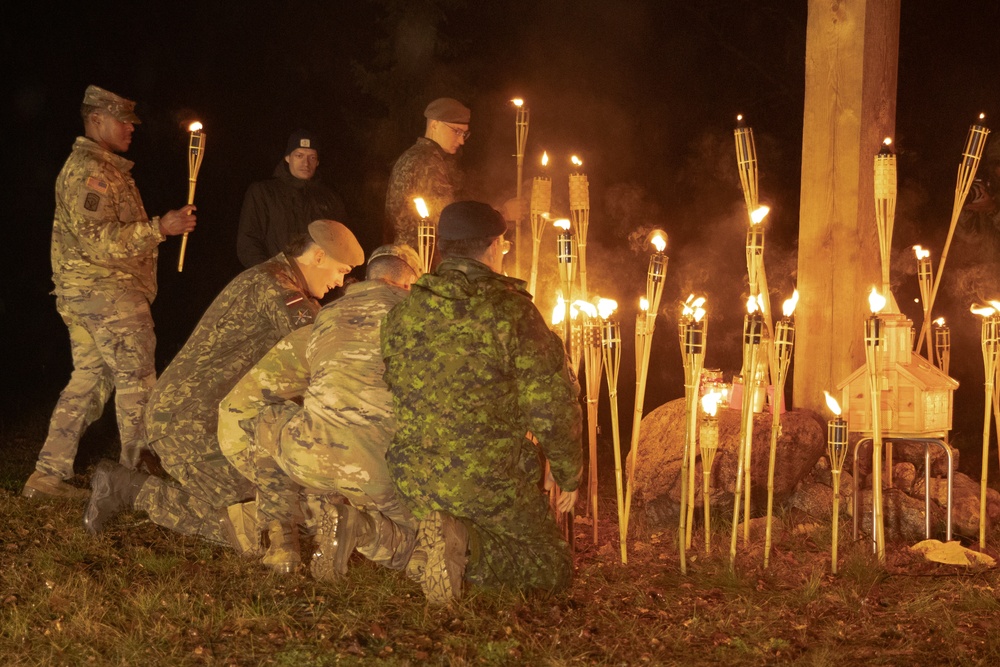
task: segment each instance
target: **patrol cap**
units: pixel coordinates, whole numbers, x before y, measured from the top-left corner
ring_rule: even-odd
[[[442,210],[439,220],[438,231],[438,237],[442,240],[453,241],[502,236],[507,230],[507,224],[501,213],[485,203],[465,200],[451,203]]]
[[[405,262],[410,269],[418,276],[424,272],[417,252],[410,246],[406,244],[391,244],[381,246],[375,249],[368,258],[368,266],[377,258],[390,256],[395,257]]]
[[[84,105],[96,107],[106,111],[121,122],[137,124],[141,122],[134,112],[136,103],[97,86],[89,85],[86,89],[83,101]]]
[[[289,137],[284,155],[287,156],[297,149],[302,148],[319,150],[319,143],[316,136],[311,131],[300,129],[292,133]]]
[[[460,102],[452,98],[438,98],[430,103],[426,108],[423,115],[428,119],[451,123],[466,124],[470,123],[471,113],[470,109]]]
[[[312,240],[318,245],[330,256],[336,260],[353,267],[363,264],[365,260],[363,250],[353,233],[342,223],[331,220],[316,220],[309,224],[308,231]]]

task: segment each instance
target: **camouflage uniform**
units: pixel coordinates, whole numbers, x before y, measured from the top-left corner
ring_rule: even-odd
[[[572,566],[568,545],[562,541],[539,484],[542,475],[538,451],[524,435],[534,433],[559,485],[567,491],[576,490],[581,467],[581,411],[577,402],[578,386],[567,367],[561,342],[550,330],[524,290],[524,282],[496,274],[479,261],[449,257],[432,274],[424,274],[412,287],[411,295],[388,315],[382,328],[382,350],[386,365],[385,379],[393,394],[398,429],[387,454],[388,469],[401,496],[421,520],[432,511],[443,511],[461,520],[469,528],[471,554],[465,577],[474,583],[554,590],[568,585]]]
[[[36,468],[42,474],[71,478],[79,440],[86,427],[100,416],[113,386],[116,391],[116,411],[122,446],[121,463],[132,465],[141,438],[141,412],[156,378],[154,361],[155,337],[149,306],[156,294],[156,265],[158,244],[166,238],[160,231],[158,218],[149,219],[131,174],[132,162],[105,149],[87,137],[78,137],[56,181],[56,204],[51,247],[51,257],[57,309],[69,329],[74,369],[68,384],[59,396]]]
[[[293,259],[280,254],[268,261],[246,270],[230,282],[204,313],[191,336],[156,383],[144,415],[147,443],[157,453],[164,468],[177,484],[151,476],[136,497],[135,508],[146,511],[153,522],[185,534],[194,534],[225,543],[216,521],[220,509],[253,496],[253,486],[222,456],[217,437],[219,403],[239,380],[271,347],[292,330],[311,323],[320,305],[308,295],[305,280]]]
[[[386,196],[386,217],[394,232],[394,242],[398,244],[405,243],[414,248],[419,248],[417,233],[420,220],[413,202],[414,197],[423,197],[428,208],[429,216],[436,226],[442,209],[456,199],[456,193],[460,190],[461,178],[454,157],[446,154],[434,140],[421,136],[411,147],[398,158],[392,169]]]
[[[259,505],[266,513],[270,505],[293,499],[301,486],[308,491],[343,496],[373,520],[374,538],[357,550],[369,559],[395,569],[404,567],[413,545],[417,522],[397,498],[385,464],[385,452],[395,428],[390,395],[382,377],[384,368],[379,350],[379,328],[386,313],[406,296],[406,291],[377,279],[348,286],[343,297],[321,309],[306,346],[300,331],[293,332],[271,350],[233,389],[220,406],[219,440],[228,457],[250,449],[248,476],[260,485]],[[287,475],[284,489],[268,485],[267,460],[273,458]],[[294,401],[295,396],[303,396],[302,408]],[[234,463],[242,468],[239,456]]]

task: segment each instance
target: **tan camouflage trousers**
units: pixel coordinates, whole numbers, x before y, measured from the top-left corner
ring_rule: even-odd
[[[121,446],[120,462],[134,468],[142,438],[142,412],[155,381],[155,335],[148,302],[141,293],[128,291],[117,293],[89,292],[70,297],[57,297],[57,310],[68,327],[74,368],[68,383],[61,393],[51,418],[47,437],[36,464],[37,471],[65,479],[73,475],[73,466],[80,438],[87,427],[100,416],[113,388]]]
[[[229,544],[217,521],[226,507],[253,498],[253,485],[239,473],[220,452],[192,459],[184,459],[193,451],[202,450],[201,445],[194,447],[184,441],[190,438],[203,436],[177,436],[162,438],[150,444],[159,456],[162,466],[173,480],[151,477],[145,482],[135,501],[135,508],[146,512],[152,522],[182,534],[198,536],[217,543]]]
[[[397,497],[379,446],[364,440],[364,429],[359,426],[347,428],[333,426],[292,402],[268,406],[252,420],[255,433],[249,448],[249,460],[244,464],[235,463],[258,487],[258,509],[269,516],[288,517],[296,514],[300,492],[316,497],[323,511],[346,498],[353,506],[369,517],[375,538],[356,550],[369,560],[392,569],[402,569],[408,561],[414,545],[417,521]],[[378,440],[385,442],[389,436],[380,432]]]

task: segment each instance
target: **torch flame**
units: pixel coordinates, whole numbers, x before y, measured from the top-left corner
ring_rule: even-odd
[[[516,98],[511,100],[512,103],[517,107],[522,107],[524,103],[524,100],[520,98]]]
[[[571,310],[574,312],[581,311],[589,317],[597,317],[598,314],[596,306],[588,301],[578,300],[573,302]]]
[[[692,319],[696,322],[700,321],[705,316],[706,311],[703,307],[706,301],[706,297],[699,297],[695,298],[693,294],[683,303],[682,316]]]
[[[825,400],[826,398],[826,403],[829,408],[838,418],[841,414],[841,409],[836,399],[828,392],[824,390]]]
[[[991,307],[982,307],[972,306],[970,310],[973,313],[985,317],[989,317],[993,315],[995,311],[995,309]]]
[[[940,327],[944,326],[946,320],[942,317],[940,317],[933,321],[935,322],[933,323]]]
[[[710,416],[714,417],[716,416],[719,403],[722,397],[722,393],[715,391],[711,391],[703,396],[701,400],[703,411]]]
[[[768,215],[769,211],[769,207],[765,205],[761,205],[751,214],[751,218],[752,224],[759,224]]]
[[[554,221],[552,225],[567,232],[570,228],[570,219],[561,218]]]
[[[737,117],[736,116],[738,122],[743,120],[743,118],[744,118],[742,114],[738,114]]]
[[[607,320],[616,309],[617,309],[618,305],[616,301],[609,299],[602,298],[598,301],[597,308],[598,312],[601,318]]]
[[[893,142],[891,137],[886,137],[883,141],[883,145],[886,146],[890,146]]]
[[[985,113],[980,113],[979,116],[979,120],[984,120],[985,118]]]
[[[917,261],[930,257],[930,251],[922,248],[923,247],[919,245],[913,246]]]
[[[543,167],[547,166],[548,162],[549,162],[549,158],[547,154],[547,151],[543,151],[543,154],[541,160],[541,164]]]
[[[645,297],[641,297],[639,302],[640,306],[640,311],[647,312],[649,308],[649,300]]]
[[[655,230],[650,238],[650,242],[655,248],[658,253],[661,253],[665,250],[667,243],[666,235],[660,230]]]
[[[188,129],[190,133],[197,132],[203,130],[203,124],[199,121],[195,121],[190,124]]]
[[[886,298],[878,293],[876,289],[873,287],[869,296],[869,301],[870,309],[873,314],[881,311],[885,306],[887,302]]]
[[[746,307],[748,314],[752,314],[758,310],[758,304],[756,298],[750,295],[746,303]]]
[[[994,300],[990,300],[989,302],[992,307],[998,312],[1000,312],[1000,302]]]
[[[573,165],[578,166],[582,166],[583,163],[582,160],[575,155],[574,155],[572,156],[571,157],[571,161]]]
[[[783,302],[782,311],[786,318],[791,317],[797,305],[799,298],[799,294],[796,288],[791,298],[788,299]]]
[[[700,322],[706,314],[706,310],[700,307],[696,307],[694,310],[693,318],[695,322]]]
[[[425,219],[429,217],[429,212],[425,202],[422,197],[415,197],[413,201],[419,214],[422,219]]]
[[[565,316],[565,301],[560,291],[557,294],[557,302],[553,309],[551,321],[553,326],[561,324]]]

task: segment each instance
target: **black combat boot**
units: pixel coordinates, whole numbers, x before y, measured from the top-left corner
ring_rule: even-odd
[[[130,469],[108,460],[102,460],[95,469],[91,479],[91,495],[83,517],[84,526],[90,534],[95,535],[101,532],[109,521],[123,511],[134,507],[135,500],[148,475]]]

